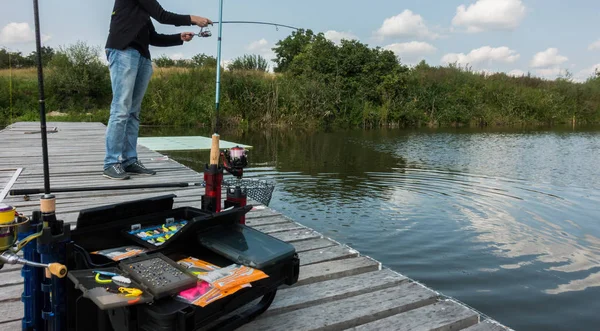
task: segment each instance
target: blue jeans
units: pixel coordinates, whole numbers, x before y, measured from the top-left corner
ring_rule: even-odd
[[[139,130],[140,114],[142,101],[153,72],[152,64],[150,60],[141,56],[139,52],[131,47],[124,50],[107,49],[106,54],[109,65],[113,97],[111,105],[110,116],[106,132],[106,155],[104,161],[104,170],[119,162],[124,168],[137,161],[137,141]]]

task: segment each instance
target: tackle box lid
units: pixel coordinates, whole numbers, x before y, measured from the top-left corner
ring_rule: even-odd
[[[296,252],[294,246],[264,233],[241,224],[233,224],[213,228],[199,234],[198,241],[201,245],[213,251],[226,257],[236,263],[261,270],[267,268],[280,262],[291,258]]]
[[[133,241],[137,244],[152,251],[159,251],[167,249],[177,245],[184,245],[191,239],[196,237],[197,232],[203,229],[211,228],[227,224],[233,224],[238,223],[241,218],[252,209],[251,204],[243,207],[233,208],[216,213],[207,212],[202,210],[197,211],[204,213],[190,218],[187,223],[168,239],[159,245],[153,244],[138,236],[131,232],[135,232],[132,227],[137,224],[132,224],[127,228],[121,230],[121,234],[127,238]],[[166,218],[156,218],[156,221],[152,223],[146,223],[145,227],[140,227],[140,230],[161,226],[166,222]],[[175,218],[174,223],[182,221]],[[166,223],[165,226],[169,227]]]
[[[173,194],[160,196],[115,204],[85,209],[80,211],[76,224],[76,230],[82,230],[88,227],[92,227],[104,224],[109,220],[120,220],[167,211],[173,209],[174,199],[177,196]]]

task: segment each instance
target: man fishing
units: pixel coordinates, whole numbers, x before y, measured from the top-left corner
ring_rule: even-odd
[[[157,0],[115,0],[106,47],[106,54],[109,65],[113,96],[106,136],[106,151],[103,176],[112,179],[126,180],[130,178],[130,174],[141,175],[155,175],[156,172],[146,168],[137,157],[137,142],[139,130],[139,119],[142,101],[153,72],[149,45],[161,47],[178,46],[193,39],[195,34],[191,32],[168,35],[157,33],[151,19],[152,18],[162,24],[178,26],[187,26],[196,25],[203,28],[212,23],[210,19],[198,16],[174,14],[163,9]]]

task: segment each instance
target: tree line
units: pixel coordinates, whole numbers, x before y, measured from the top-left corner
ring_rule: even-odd
[[[374,127],[387,126],[460,126],[467,125],[488,126],[529,124],[600,123],[600,77],[593,76],[583,83],[572,82],[568,77],[554,80],[546,80],[528,75],[513,77],[502,73],[484,74],[457,65],[435,66],[422,62],[415,66],[407,66],[393,52],[352,40],[343,40],[338,45],[312,30],[298,30],[277,43],[273,49],[276,58],[271,63],[259,55],[248,54],[235,59],[223,67],[222,88],[222,112],[225,125]],[[143,121],[147,124],[192,125],[210,125],[214,104],[216,58],[199,53],[190,59],[177,60],[162,56],[153,60],[159,69],[150,84],[144,103]],[[102,121],[107,119],[111,96],[111,89],[108,68],[99,60],[100,49],[81,42],[58,50],[46,49],[43,55],[48,67],[48,108],[69,113],[75,119],[81,119],[82,113]],[[35,81],[33,77],[13,77],[11,97],[5,87],[9,85],[7,77],[0,75],[0,114],[11,114],[10,118],[35,119]],[[21,62],[20,67],[26,67],[26,59],[34,59],[36,54],[30,54]],[[0,65],[4,65],[4,53],[0,53]]]

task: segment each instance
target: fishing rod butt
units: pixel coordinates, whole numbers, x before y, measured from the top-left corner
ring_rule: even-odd
[[[220,150],[220,135],[216,133],[212,135],[212,143],[210,157],[210,164],[213,165],[217,165],[219,164]]]
[[[64,278],[67,274],[67,269],[65,265],[58,263],[50,263],[47,269],[49,274],[56,277],[60,278]]]

